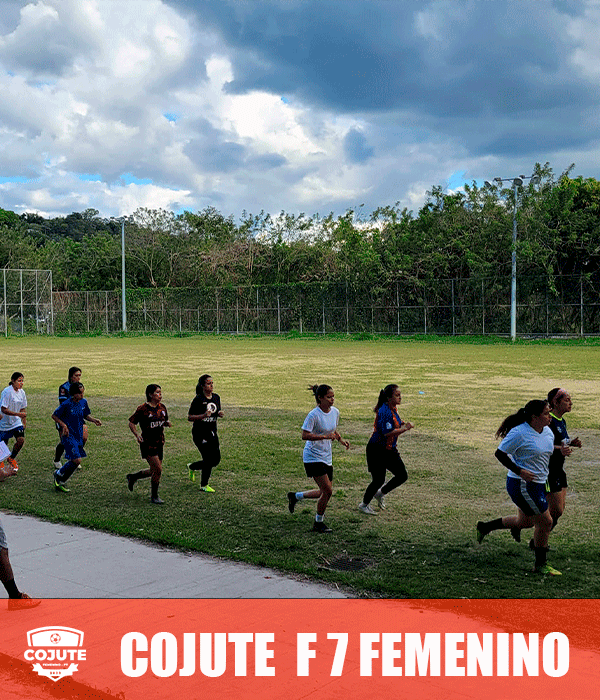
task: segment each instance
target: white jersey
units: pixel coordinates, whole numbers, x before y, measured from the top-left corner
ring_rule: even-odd
[[[302,427],[303,430],[319,435],[324,435],[337,429],[339,417],[339,410],[333,405],[327,413],[323,412],[321,408],[317,406],[307,415]],[[307,463],[322,462],[329,466],[332,465],[332,440],[317,440],[319,441],[306,440],[303,452],[303,461]]]
[[[0,406],[6,408],[14,413],[20,412],[27,407],[27,401],[25,392],[22,388],[16,391],[11,384],[2,391],[0,398]],[[23,426],[22,419],[18,416],[7,415],[2,412],[0,420],[0,431],[5,432]]]
[[[497,448],[510,456],[519,468],[530,470],[535,476],[534,482],[543,484],[547,481],[549,460],[554,450],[554,437],[551,429],[546,425],[540,434],[526,422],[512,428]],[[517,474],[509,470],[507,476],[515,478],[522,478]]]

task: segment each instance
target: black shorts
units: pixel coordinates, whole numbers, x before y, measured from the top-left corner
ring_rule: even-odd
[[[142,442],[139,446],[142,458],[146,459],[150,457],[158,456],[161,461],[163,460],[163,444],[155,444]]]
[[[307,476],[312,478],[327,475],[330,481],[333,481],[333,465],[328,465],[322,462],[310,462],[308,463],[304,463],[304,465]]]
[[[548,488],[548,492],[553,493],[557,493],[561,491],[568,486],[567,481],[567,477],[565,472],[563,468],[558,469],[554,469],[549,472],[547,483]]]

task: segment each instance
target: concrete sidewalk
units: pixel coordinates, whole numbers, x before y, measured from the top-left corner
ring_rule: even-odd
[[[269,569],[223,560],[195,553],[186,553],[105,533],[67,525],[51,523],[31,517],[0,512],[0,520],[6,533],[15,580],[20,589],[37,598],[323,598],[344,598],[348,596],[334,587],[281,574]]]

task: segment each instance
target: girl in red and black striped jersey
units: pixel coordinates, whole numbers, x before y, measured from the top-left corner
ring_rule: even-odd
[[[171,427],[166,407],[162,403],[162,394],[161,387],[157,384],[151,384],[146,387],[146,403],[140,405],[129,419],[129,427],[139,444],[142,458],[148,462],[149,468],[132,473],[126,475],[129,490],[133,491],[134,485],[138,479],[150,477],[151,481],[151,502],[155,504],[164,504],[158,495],[158,491],[162,470],[164,435],[164,427]],[[141,429],[140,435],[137,430],[138,423]]]

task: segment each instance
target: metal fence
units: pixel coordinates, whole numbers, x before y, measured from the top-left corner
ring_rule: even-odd
[[[127,330],[133,332],[229,333],[236,334],[328,333],[405,335],[412,334],[465,335],[508,335],[510,331],[510,280],[492,279],[449,279],[426,285],[416,282],[398,282],[386,287],[376,287],[357,284],[309,284],[182,289],[126,290]],[[584,277],[559,277],[550,286],[547,280],[524,279],[518,280],[517,333],[523,336],[579,336],[600,334],[600,285]],[[53,292],[54,333],[114,333],[122,330],[121,291]]]
[[[48,270],[8,269],[2,268],[2,280],[0,322],[0,332],[7,336],[11,334],[42,333],[53,333],[53,317],[52,272]]]

